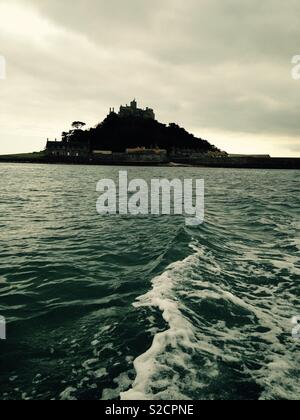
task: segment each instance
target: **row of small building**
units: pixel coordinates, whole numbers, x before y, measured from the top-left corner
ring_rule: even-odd
[[[126,149],[124,153],[118,153],[108,150],[91,150],[88,144],[57,142],[59,141],[47,141],[46,154],[49,159],[54,160],[64,160],[69,161],[83,160],[109,162],[149,162],[164,163],[173,158],[189,159],[193,160],[203,158],[204,154],[193,150],[183,149],[174,149],[169,155],[166,149],[153,148],[149,149],[144,147],[130,148]],[[211,152],[204,155],[207,157],[224,157],[228,154],[217,152]]]
[[[55,160],[76,160],[83,159],[109,161],[123,160],[128,161],[134,160],[141,161],[167,161],[167,152],[168,151],[156,148],[152,149],[147,149],[143,147],[128,149],[122,153],[118,153],[108,150],[90,150],[89,144],[73,143],[67,143],[55,141],[49,141],[48,139],[46,149],[46,154],[48,158]]]

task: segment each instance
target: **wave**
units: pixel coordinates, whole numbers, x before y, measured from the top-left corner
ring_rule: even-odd
[[[185,395],[181,394],[178,388],[178,377],[173,375],[172,367],[165,358],[166,350],[170,345],[173,349],[183,347],[185,350],[184,356],[181,352],[173,356],[175,364],[185,370],[187,369],[190,363],[190,354],[193,353],[196,339],[194,334],[193,327],[189,321],[183,316],[180,310],[178,301],[174,300],[173,290],[178,279],[178,273],[183,270],[190,264],[192,264],[196,256],[192,255],[181,261],[171,264],[163,274],[155,278],[152,282],[153,287],[151,291],[140,297],[134,305],[136,308],[143,307],[157,307],[162,313],[164,319],[169,326],[169,329],[155,335],[152,346],[149,350],[134,361],[134,367],[137,373],[135,381],[131,389],[127,392],[121,393],[121,400],[137,400],[168,399],[175,397],[178,399],[188,399]],[[156,393],[153,388],[153,383],[155,383]],[[166,384],[168,389],[165,392]]]
[[[159,276],[152,279],[152,289],[133,304],[137,308],[159,309],[168,327],[165,331],[155,334],[151,348],[134,361],[136,379],[129,390],[120,394],[121,400],[169,400],[222,399],[238,398],[240,388],[240,398],[259,399],[275,399],[287,397],[291,400],[299,394],[299,386],[294,378],[295,372],[299,372],[298,366],[299,358],[295,353],[295,343],[290,336],[292,308],[287,308],[285,296],[279,296],[263,284],[252,288],[237,279],[229,287],[224,280],[224,267],[220,267],[213,255],[200,245],[189,244],[194,253],[183,260],[173,263]],[[232,390],[227,385],[232,381]]]

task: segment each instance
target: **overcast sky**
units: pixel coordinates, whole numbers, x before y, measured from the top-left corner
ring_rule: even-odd
[[[300,0],[292,0],[63,0],[0,0],[0,54],[6,59],[6,80],[0,80],[0,154],[42,150],[47,138],[60,138],[61,131],[68,130],[73,120],[81,120],[92,126],[103,120],[112,105],[116,108],[136,97],[141,107],[153,107],[159,120],[166,123],[175,121],[196,135],[207,139],[219,147],[233,153],[269,153],[275,156],[300,156],[300,121],[299,114],[300,82],[291,78],[292,56],[300,54]]]

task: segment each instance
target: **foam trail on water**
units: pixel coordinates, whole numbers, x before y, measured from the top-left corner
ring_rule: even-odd
[[[298,373],[298,355],[293,352],[298,343],[293,342],[290,332],[290,308],[286,308],[286,297],[276,296],[263,285],[256,285],[254,289],[248,288],[246,282],[235,279],[230,286],[223,282],[224,274],[221,267],[212,254],[203,247],[190,246],[195,252],[183,260],[174,263],[168,267],[164,273],[152,280],[152,290],[138,298],[135,307],[159,308],[169,328],[155,335],[151,348],[134,361],[136,377],[131,389],[120,394],[121,400],[179,400],[216,398],[216,393],[226,399],[232,398],[232,392],[226,388],[227,376],[232,374],[232,366],[236,366],[236,371],[252,392],[249,398],[260,399],[277,399],[287,396],[292,400],[299,392],[299,386],[293,381],[293,375]],[[292,271],[294,261],[287,267]],[[258,344],[261,351],[257,351]]]
[[[134,365],[137,375],[132,387],[128,392],[121,393],[121,400],[139,400],[177,398],[178,399],[189,399],[187,396],[181,393],[178,385],[179,377],[173,369],[174,365],[186,371],[191,363],[191,356],[194,352],[196,339],[195,338],[193,326],[182,314],[179,307],[179,303],[174,295],[174,289],[176,282],[180,279],[182,272],[187,266],[192,265],[197,256],[194,254],[181,261],[176,262],[169,266],[165,272],[152,280],[153,289],[143,296],[139,297],[134,305],[136,307],[157,307],[162,313],[164,319],[169,326],[169,329],[155,335],[151,348],[145,353],[140,356],[134,361]],[[167,348],[170,346],[173,350],[172,361],[166,359]],[[184,348],[185,351],[176,353],[176,349]],[[169,385],[166,392],[166,383]],[[155,394],[152,387],[155,387]],[[190,375],[193,374],[191,369]]]

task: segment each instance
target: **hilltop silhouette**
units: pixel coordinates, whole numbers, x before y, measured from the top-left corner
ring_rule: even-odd
[[[113,152],[123,152],[129,148],[144,147],[147,149],[151,149],[155,148],[164,149],[169,153],[177,149],[191,150],[199,153],[216,152],[220,151],[207,141],[196,137],[174,123],[167,125],[161,123],[156,120],[153,110],[150,109],[142,110],[137,107],[136,101],[132,101],[130,105],[125,107],[121,106],[119,114],[115,113],[113,108],[103,122],[92,128],[85,130],[83,128],[85,124],[78,121],[73,123],[71,131],[62,133],[62,142],[71,146],[77,147],[82,146],[89,147],[90,150],[109,150]]]

